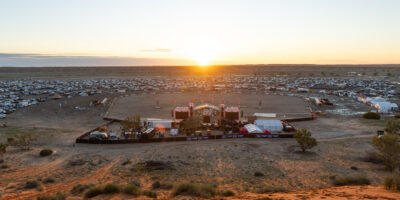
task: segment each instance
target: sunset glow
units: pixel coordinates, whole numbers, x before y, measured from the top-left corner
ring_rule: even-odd
[[[206,66],[210,64],[211,60],[211,57],[213,57],[206,52],[200,52],[196,54],[193,58],[193,59],[197,64],[197,65],[205,67]]]
[[[63,2],[44,0],[40,2],[24,0],[18,1],[5,0],[0,2],[0,23],[2,28],[0,34],[0,64],[5,65],[37,66],[56,65],[76,65],[75,62],[84,65],[173,65],[248,64],[294,64],[298,63],[321,64],[387,64],[400,63],[400,27],[398,23],[400,19],[400,1],[348,0],[326,1],[307,0],[301,1],[294,0],[268,1],[251,0],[247,2],[210,0],[198,1],[180,1],[176,0],[162,1],[121,1],[117,4],[107,0],[98,0],[94,8],[92,2],[72,0]]]

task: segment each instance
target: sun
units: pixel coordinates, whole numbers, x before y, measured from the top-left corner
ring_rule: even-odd
[[[210,59],[206,57],[198,57],[200,58],[196,58],[196,60],[195,60],[198,66],[205,67],[209,65],[210,61]]]
[[[205,67],[211,64],[209,63],[212,62],[212,58],[213,58],[211,51],[209,51],[202,49],[197,49],[197,51],[193,52],[191,56],[191,58],[197,65],[201,67]]]

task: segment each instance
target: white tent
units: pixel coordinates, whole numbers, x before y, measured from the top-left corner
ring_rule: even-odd
[[[398,108],[397,104],[389,102],[376,102],[374,106],[378,111],[378,112],[383,113],[387,113],[393,110],[399,109]]]
[[[257,126],[253,124],[248,124],[244,126],[247,130],[249,134],[253,134],[262,133],[264,132]]]
[[[261,128],[262,130],[275,131],[282,131],[283,127],[282,122],[279,120],[255,120],[254,124]]]

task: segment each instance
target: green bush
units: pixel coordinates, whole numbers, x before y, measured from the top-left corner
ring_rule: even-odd
[[[143,192],[142,190],[142,195],[152,198],[157,198],[157,193],[152,191],[144,190]]]
[[[400,191],[400,175],[394,175],[396,176],[387,177],[384,179],[383,184],[384,188],[388,190]]]
[[[396,114],[395,113],[394,118],[400,119],[400,114]]]
[[[385,135],[381,137],[375,136],[372,141],[372,145],[379,151],[378,158],[382,160],[385,165],[387,170],[393,171],[400,166],[397,165],[400,163],[399,159],[400,151],[400,145],[398,142],[398,135],[396,134],[385,134]]]
[[[382,117],[381,116],[379,113],[371,112],[366,112],[368,113],[364,113],[362,116],[363,118],[368,119],[374,119],[378,120]]]
[[[40,151],[40,156],[42,156],[43,157],[52,155],[53,151],[54,150],[48,149],[44,149]]]
[[[25,183],[25,188],[29,189],[36,188],[39,186],[39,182],[34,180],[30,180]]]
[[[216,191],[213,186],[207,185],[199,185],[191,183],[181,183],[176,187],[172,193],[172,196],[185,195],[197,197],[208,198],[210,198],[216,195],[217,192]]]
[[[343,176],[345,177],[340,177],[333,180],[333,185],[337,186],[354,185],[368,185],[370,184],[370,180],[367,178],[363,176]]]
[[[1,169],[5,169],[9,168],[9,166],[5,164],[3,164],[2,166],[1,164]]]
[[[103,193],[103,188],[101,187],[92,187],[94,188],[90,188],[85,194],[86,199],[87,198],[91,198],[101,194]]]
[[[307,149],[310,149],[316,146],[317,146],[317,141],[315,138],[311,137],[312,133],[306,129],[304,128],[300,130],[297,130],[293,137],[294,137],[302,150],[303,154]]]
[[[121,192],[121,188],[116,184],[114,183],[110,183],[106,185],[105,185],[103,189],[103,193],[106,194],[110,194],[119,193]]]
[[[123,193],[130,195],[136,196],[140,195],[140,192],[137,186],[133,185],[129,185],[131,184],[127,185],[123,188]]]
[[[229,190],[225,191],[223,191],[222,194],[222,196],[228,197],[236,195],[235,194],[233,191]]]

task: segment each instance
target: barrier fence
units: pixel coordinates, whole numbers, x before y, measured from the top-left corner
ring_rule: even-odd
[[[268,139],[277,138],[293,138],[294,133],[281,134],[231,134],[223,135],[201,136],[186,136],[176,137],[154,138],[130,139],[105,140],[90,140],[89,137],[90,133],[99,129],[99,127],[86,132],[82,135],[76,139],[76,143],[104,144],[116,144],[137,143],[141,143],[164,142],[187,141],[212,140],[219,139],[251,138],[264,138]],[[295,122],[313,120],[315,119],[313,115],[309,117],[288,119],[284,119],[281,121],[290,122]],[[103,125],[106,126],[114,122],[121,121],[116,119],[107,119],[111,121]]]
[[[210,140],[221,139],[229,139],[252,138],[263,138],[267,139],[278,138],[293,138],[293,134],[235,134],[221,135],[203,136],[169,137],[162,138],[136,139],[129,139],[107,140],[91,140],[87,138],[83,138],[88,135],[85,134],[80,137],[76,139],[76,143],[80,143],[101,144],[117,144],[138,143],[142,143],[165,142],[188,141]]]

